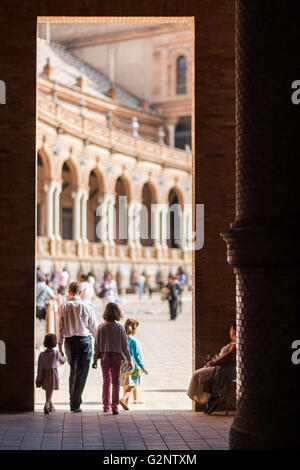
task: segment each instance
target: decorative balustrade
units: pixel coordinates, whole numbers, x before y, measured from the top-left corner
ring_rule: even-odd
[[[46,258],[60,258],[72,260],[84,260],[103,261],[107,262],[112,261],[116,261],[149,262],[161,262],[165,261],[174,262],[186,261],[187,262],[191,260],[191,252],[180,249],[172,249],[168,248],[163,250],[155,247],[131,247],[127,245],[121,245],[105,246],[99,242],[78,243],[74,240],[56,239],[52,239],[42,236],[37,236],[37,257]]]
[[[97,145],[122,151],[141,159],[163,164],[172,168],[179,168],[190,172],[191,166],[191,152],[170,147],[166,145],[153,142],[140,137],[135,137],[124,131],[108,128],[103,118],[104,117],[80,115],[80,109],[72,109],[53,102],[51,98],[44,96],[39,96],[38,114],[38,118],[43,121],[47,122],[64,132],[77,136]]]

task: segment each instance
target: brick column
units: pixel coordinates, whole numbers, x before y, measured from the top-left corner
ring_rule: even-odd
[[[232,449],[286,448],[291,447],[299,448],[300,438],[297,429],[300,412],[299,390],[298,386],[300,369],[291,362],[292,342],[300,336],[299,292],[300,278],[299,255],[299,235],[295,224],[300,205],[299,174],[297,169],[300,151],[300,109],[291,103],[291,82],[300,78],[299,54],[297,49],[300,39],[299,25],[294,2],[289,5],[281,1],[261,0],[241,1],[237,2],[237,104],[236,221],[224,236],[227,243],[228,261],[234,268],[236,278],[238,341],[237,413],[230,433],[230,445]]]

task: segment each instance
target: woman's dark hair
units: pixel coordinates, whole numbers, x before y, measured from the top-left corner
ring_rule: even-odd
[[[232,326],[235,331],[236,329],[236,322],[233,322],[231,326]]]
[[[55,334],[50,333],[46,335],[44,339],[44,347],[47,348],[55,348],[57,345],[57,338]]]
[[[119,321],[122,317],[122,313],[119,307],[116,303],[112,302],[109,302],[106,306],[103,316],[103,319],[106,321],[110,322],[115,321]]]
[[[127,336],[133,335],[136,331],[137,327],[139,326],[139,322],[137,320],[133,319],[127,319],[124,325],[124,326]]]

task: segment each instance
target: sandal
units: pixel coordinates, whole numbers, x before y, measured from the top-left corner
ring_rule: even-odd
[[[120,404],[124,410],[128,411],[129,409],[128,405],[127,405],[121,398],[119,402]]]
[[[44,413],[46,414],[50,414],[50,410],[51,412],[50,408],[50,404],[48,404],[46,403],[44,407]]]
[[[215,410],[216,410],[220,403],[222,399],[222,397],[216,397],[212,403],[210,405],[205,412],[208,416],[209,415]]]

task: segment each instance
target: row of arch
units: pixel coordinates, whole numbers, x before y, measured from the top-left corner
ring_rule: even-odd
[[[113,176],[109,183],[104,166],[98,162],[96,166],[94,161],[88,161],[85,168],[83,178],[81,168],[78,160],[73,155],[69,156],[64,152],[57,162],[57,167],[54,166],[54,159],[49,157],[52,153],[48,145],[44,145],[43,149],[39,149],[37,155],[38,171],[43,167],[43,173],[48,180],[60,180],[66,164],[68,165],[74,188],[81,186],[88,187],[90,183],[90,178],[91,172],[94,172],[101,188],[102,194],[110,192],[110,189],[116,185],[117,178],[121,176],[125,184],[128,197],[133,198],[137,193],[137,199],[141,198],[144,185],[146,181],[151,187],[155,203],[163,202],[168,203],[169,192],[173,188],[174,184],[170,182],[165,185],[163,198],[159,196],[160,192],[157,182],[151,179],[151,182],[147,177],[140,180],[137,190],[135,192],[132,176],[128,170],[122,170]],[[182,207],[187,203],[184,187],[178,182],[176,184],[176,192],[178,195],[179,202]]]
[[[60,175],[61,185],[55,210],[55,195],[54,200],[53,217],[59,218],[58,227],[59,235],[64,239],[76,239],[76,226],[74,229],[74,220],[76,209],[74,205],[74,196],[79,186],[79,173],[73,160],[69,158],[60,163]],[[97,226],[99,219],[97,209],[108,189],[107,182],[98,168],[89,168],[88,179],[86,187],[86,206],[85,213],[80,213],[81,221],[85,219],[87,240],[93,242],[103,241],[98,237]],[[45,151],[40,150],[37,157],[38,171],[37,212],[37,234],[43,236],[49,235],[47,228],[49,221],[49,200],[47,203],[47,185],[51,181],[52,171],[50,161]],[[119,212],[119,203],[121,196],[126,196],[127,206],[133,196],[133,186],[128,175],[123,173],[112,179],[111,188],[115,198],[115,223],[116,227],[114,240],[116,244],[128,244],[128,238],[119,236],[120,228],[128,223],[126,221],[128,206],[124,212]],[[151,205],[159,203],[158,189],[153,182],[148,180],[141,183],[139,193],[139,200],[148,211],[141,211],[141,227],[147,227],[147,237],[139,239],[142,246],[154,246],[154,240],[152,236],[152,226]],[[170,207],[175,204],[182,208],[185,202],[183,194],[178,188],[169,188],[166,202]],[[175,232],[175,222],[176,214],[172,212],[170,216],[170,232],[167,242],[168,248],[180,248],[181,244]],[[84,210],[80,207],[79,212]],[[55,220],[52,225],[55,226]]]

